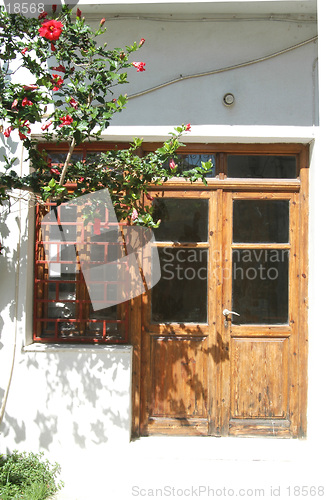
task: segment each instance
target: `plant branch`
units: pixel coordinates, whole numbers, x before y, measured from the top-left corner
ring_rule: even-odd
[[[61,186],[63,186],[66,173],[69,165],[70,159],[71,161],[72,154],[76,145],[76,142],[74,137],[71,142],[67,156],[61,174],[59,182],[60,187]]]

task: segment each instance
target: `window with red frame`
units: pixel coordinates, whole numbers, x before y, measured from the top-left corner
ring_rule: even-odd
[[[91,301],[81,268],[81,260],[85,258],[91,265],[98,266],[113,262],[125,255],[125,249],[118,235],[124,225],[108,222],[108,209],[101,209],[93,222],[86,223],[78,205],[48,203],[36,207],[35,271],[34,276],[34,341],[57,343],[67,342],[104,343],[125,343],[128,339],[128,303],[116,304],[115,298],[119,284],[111,274],[110,281],[100,281],[92,283],[96,298]],[[55,210],[55,217],[49,221],[43,217],[51,210]],[[63,238],[57,239],[58,224]],[[59,157],[51,154],[52,159],[60,163]],[[77,251],[76,243],[77,239],[79,243]]]
[[[121,238],[115,238],[112,226],[110,232],[113,237],[111,242],[107,240],[108,213],[104,210],[96,224],[89,224],[86,231],[83,217],[76,207],[71,206],[68,210],[62,210],[62,206],[48,203],[36,207],[35,277],[34,290],[34,341],[54,343],[68,342],[103,343],[124,343],[128,341],[128,302],[101,309],[93,308],[95,300],[91,301],[81,268],[81,259],[85,259],[92,264],[100,266],[114,261],[125,255],[125,250],[121,244]],[[179,154],[178,167],[181,171],[201,165],[201,161],[212,161],[213,171],[210,177],[217,174],[217,162],[215,153],[194,153]],[[115,289],[119,284],[113,280],[107,282],[93,283],[93,288],[98,286],[98,304],[102,300],[107,304],[111,297],[114,304]],[[52,150],[47,148],[52,168],[51,173],[58,176],[66,157],[65,149]],[[88,151],[95,152],[99,149],[83,145],[83,149],[73,154],[74,160],[81,160],[86,157]],[[56,222],[50,223],[42,227],[42,221],[48,212],[56,209]],[[53,236],[59,223],[63,236],[63,242],[56,241]],[[84,253],[76,251],[76,240],[85,242]],[[116,224],[116,232],[123,226]],[[120,148],[128,146],[121,144]]]

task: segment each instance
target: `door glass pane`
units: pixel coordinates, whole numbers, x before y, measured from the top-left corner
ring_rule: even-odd
[[[227,176],[233,178],[274,178],[278,179],[289,178],[297,178],[296,163],[296,156],[272,156],[250,155],[228,155],[227,166]]]
[[[207,267],[208,249],[203,249],[193,248],[191,249],[166,247],[158,249],[159,253],[161,269],[161,278],[157,285],[152,289],[152,321],[157,323],[172,322],[186,322],[207,323]]]
[[[154,231],[155,239],[159,241],[194,242],[206,242],[208,239],[208,199],[193,199],[171,198],[162,198],[154,200],[154,216],[155,220],[161,219],[161,225]]]
[[[288,243],[289,239],[289,200],[234,200],[233,205],[233,243]]]
[[[289,262],[289,251],[284,249],[235,249],[233,252],[232,269],[233,297],[232,309],[241,315],[231,317],[234,324],[283,324],[288,323],[288,298],[289,278],[288,274]]]

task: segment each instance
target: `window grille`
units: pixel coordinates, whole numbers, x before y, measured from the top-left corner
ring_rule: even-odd
[[[119,283],[113,280],[93,282],[92,286],[98,289],[95,303],[91,301],[81,268],[81,259],[86,259],[92,265],[103,265],[114,261],[126,253],[120,238],[108,238],[108,234],[113,235],[121,230],[124,224],[109,223],[107,209],[96,215],[96,219],[86,224],[82,215],[76,206],[70,206],[68,210],[62,210],[63,204],[57,207],[55,203],[36,206],[35,276],[34,283],[34,341],[55,343],[68,342],[103,343],[127,343],[128,321],[128,303],[116,304],[114,298]],[[42,225],[42,220],[51,208],[56,211],[57,222],[48,222]],[[59,225],[64,239],[58,241],[53,238],[56,224]],[[77,239],[79,243],[77,250],[76,243]],[[106,306],[101,309],[101,303]]]

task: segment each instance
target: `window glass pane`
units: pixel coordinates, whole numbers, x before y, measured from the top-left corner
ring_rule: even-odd
[[[65,245],[65,244],[61,245],[60,246],[61,253],[60,257],[60,260],[63,261],[67,261],[76,262],[76,252],[75,245],[69,244]]]
[[[57,318],[61,318],[72,319],[76,317],[76,304],[71,302],[49,302],[47,305],[48,310],[47,313],[47,317],[52,319]]]
[[[85,331],[86,336],[89,335],[101,338],[103,335],[103,322],[97,321],[95,322],[89,322],[86,332]],[[118,337],[119,331],[119,325],[116,323],[106,323],[105,328],[105,332],[110,336],[114,335],[116,339],[120,337]]]
[[[171,248],[167,247],[158,249],[159,253],[161,268],[161,278],[157,285],[152,289],[152,320],[159,323],[170,322],[186,322],[207,323],[207,265],[208,249],[197,249]]]
[[[214,153],[206,154],[201,154],[193,153],[191,154],[178,154],[176,160],[174,160],[176,164],[176,168],[175,172],[178,173],[188,171],[196,167],[201,167],[201,162],[206,162],[211,161],[213,167],[209,174],[206,175],[206,177],[215,177],[217,169],[216,168],[216,157]],[[170,170],[169,164],[170,160],[166,162],[165,167]]]
[[[103,224],[103,227],[100,228],[100,234],[95,234],[94,232],[94,228],[92,228],[93,230],[91,241],[94,246],[96,246],[96,243],[111,243],[112,245],[117,244],[117,242],[121,239],[120,236],[120,230],[118,226]]]
[[[90,319],[103,320],[117,320],[118,318],[117,307],[115,304],[114,306],[108,307],[94,312],[92,307],[91,306]]]
[[[288,322],[288,287],[289,279],[288,275],[289,259],[289,255],[288,250],[282,249],[237,249],[233,251],[232,271],[233,291],[233,299],[232,310],[240,314],[240,317],[232,316],[233,323],[237,324],[283,324]]]
[[[161,225],[154,231],[155,239],[158,241],[197,242],[205,242],[208,238],[208,199],[192,199],[170,198],[161,198],[154,201],[154,214],[155,220],[161,219]]]
[[[76,271],[76,265],[74,264],[62,264],[61,266],[61,270],[62,278],[66,280],[68,280],[75,279]]]
[[[96,262],[101,262],[101,263],[105,261],[105,250],[107,249],[107,245],[101,244],[103,245],[97,244],[93,244],[90,248],[90,260]]]
[[[68,283],[64,282],[64,283],[58,281],[56,282],[49,282],[47,286],[48,288],[48,300],[57,300],[57,293],[59,301],[76,300],[76,282]]]
[[[60,219],[61,223],[67,222],[71,222],[76,223],[77,221],[77,207],[73,205],[69,204],[63,204],[57,209]]]
[[[52,263],[52,262],[48,264],[48,275],[49,279],[53,279],[58,280],[58,279],[69,280],[75,280],[76,276],[76,265],[74,264],[70,264]]]
[[[57,284],[55,283],[49,283],[48,286],[48,299],[51,300],[56,300],[56,288]]]
[[[64,164],[65,161],[67,156],[67,152],[62,152],[62,153],[55,151],[48,151],[48,156],[51,160],[52,164]],[[81,161],[83,158],[83,154],[82,152],[72,153],[72,161],[76,162],[77,161]]]
[[[55,322],[47,321],[36,321],[36,325],[37,331],[42,332],[41,335],[41,337],[45,338],[49,337],[50,339],[55,333]]]
[[[59,229],[58,231],[58,226],[50,225],[46,228],[50,230],[49,231],[45,231],[47,235],[48,234],[49,234],[49,238],[51,242],[58,241],[66,241],[70,243],[75,243],[76,239],[76,225],[72,226],[72,225],[61,224],[63,225],[59,225]]]
[[[271,156],[249,155],[228,155],[227,166],[227,176],[233,178],[275,178],[279,179],[288,178],[297,178],[296,165],[296,157],[292,156]]]
[[[289,200],[234,200],[233,205],[233,243],[287,243],[289,240]]]
[[[62,300],[75,300],[76,298],[76,283],[59,283],[59,299]]]

